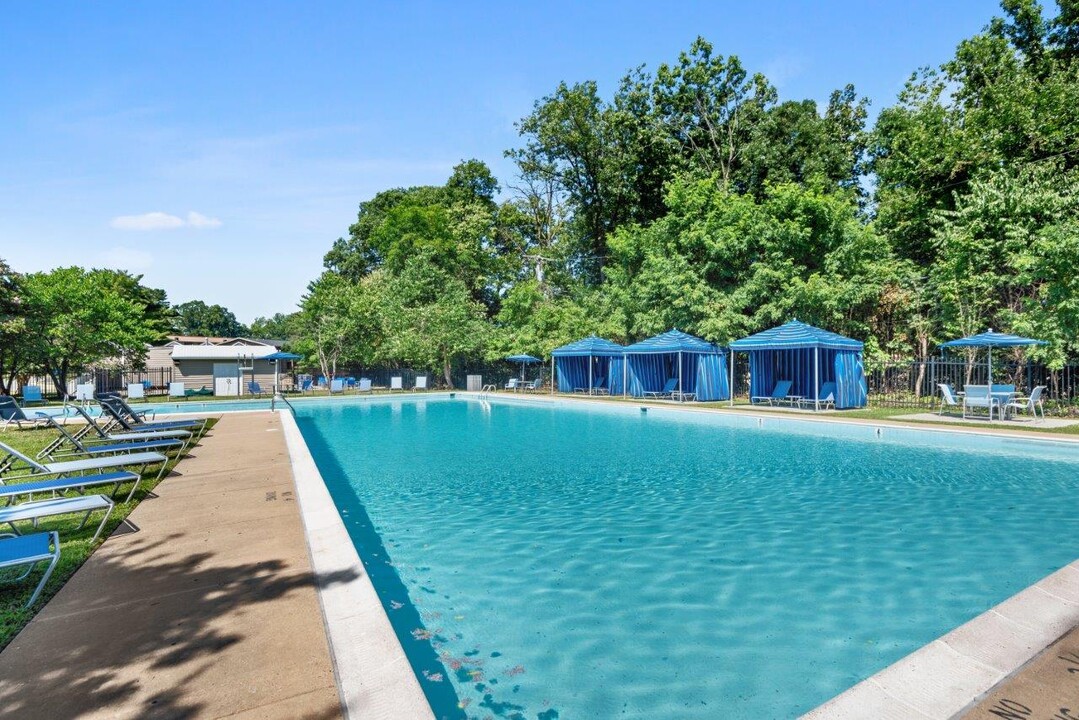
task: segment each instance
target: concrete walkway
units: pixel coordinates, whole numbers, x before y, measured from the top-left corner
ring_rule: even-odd
[[[0,655],[0,718],[307,718],[341,718],[340,702],[297,504],[289,461],[278,417],[267,413],[226,413],[209,435],[129,517],[137,533],[122,525]],[[326,585],[351,578],[319,578]]]

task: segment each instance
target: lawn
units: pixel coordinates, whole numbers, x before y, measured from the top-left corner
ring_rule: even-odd
[[[44,569],[45,563],[40,563],[33,573],[19,584],[10,581],[16,575],[9,571],[3,575],[3,582],[0,586],[0,649],[6,646],[29,621],[64,584],[93,552],[150,492],[156,484],[158,467],[152,467],[143,476],[131,502],[119,502],[130,489],[130,485],[122,486],[117,494],[117,503],[98,542],[91,541],[100,520],[100,515],[95,513],[81,530],[77,529],[81,519],[78,515],[44,519],[39,527],[44,530],[57,530],[61,541],[61,557],[41,596],[30,609],[24,608]],[[46,429],[0,431],[0,441],[32,456],[36,454],[55,437],[55,432]],[[179,460],[170,458],[166,476]],[[20,523],[20,531],[29,531],[28,523]],[[210,419],[207,428],[211,427],[217,421]],[[43,499],[46,495],[38,495],[34,499]]]

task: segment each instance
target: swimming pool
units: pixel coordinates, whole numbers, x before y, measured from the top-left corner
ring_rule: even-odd
[[[1079,556],[1074,504],[1079,484],[1079,446],[889,428],[752,417],[567,402],[478,401],[444,398],[298,404],[296,418],[437,717],[576,718],[751,718],[792,717],[815,706]]]

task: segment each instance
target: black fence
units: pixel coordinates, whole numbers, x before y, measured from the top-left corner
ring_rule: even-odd
[[[337,378],[371,378],[373,387],[389,387],[391,377],[401,377],[403,388],[414,388],[416,377],[427,376],[429,389],[442,389],[449,388],[442,370],[432,370],[398,367],[361,367],[355,368],[338,369]],[[481,375],[483,384],[503,385],[512,377],[521,377],[521,365],[504,362],[496,363],[455,365],[451,373],[452,388],[462,390],[467,388],[467,375]],[[538,375],[543,377],[545,383],[549,381],[550,369],[549,364],[538,363],[525,366],[524,373],[527,380],[532,380]],[[319,373],[311,373],[314,379],[318,379]]]
[[[166,395],[173,376],[173,370],[170,366],[142,370],[122,369],[94,369],[71,374],[67,381],[68,387],[61,392],[50,375],[35,375],[23,378],[26,382],[13,381],[10,390],[12,395],[20,396],[24,385],[39,387],[47,399],[62,400],[65,396],[74,397],[76,384],[93,384],[96,392],[126,391],[128,385],[141,383],[147,386],[146,395],[158,394]]]
[[[941,395],[938,385],[947,383],[957,390],[968,384],[989,384],[988,368],[984,359],[973,363],[957,360],[932,359],[927,361],[897,361],[866,369],[869,405],[886,407],[936,408],[939,404]],[[996,384],[1014,384],[1018,391],[1028,394],[1035,387],[1044,385],[1048,409],[1059,414],[1079,414],[1076,402],[1079,395],[1079,365],[1070,365],[1056,371],[1043,365],[1030,363],[994,362],[992,382]]]

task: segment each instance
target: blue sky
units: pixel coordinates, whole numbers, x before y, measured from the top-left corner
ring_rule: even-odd
[[[260,315],[293,311],[307,283],[321,271],[321,256],[354,219],[358,202],[388,187],[444,182],[454,163],[473,156],[488,162],[504,185],[513,172],[501,153],[518,142],[513,124],[560,81],[597,80],[606,96],[629,67],[673,61],[699,34],[770,78],[785,98],[825,100],[831,90],[850,82],[879,109],[890,104],[913,69],[947,61],[959,40],[980,30],[999,9],[990,0],[801,2],[746,2],[445,3],[279,2],[22,3],[6,5],[0,27],[0,255],[21,272],[70,265],[121,267],[145,275],[145,283],[166,289],[173,303],[194,299],[227,305],[245,323]]]

